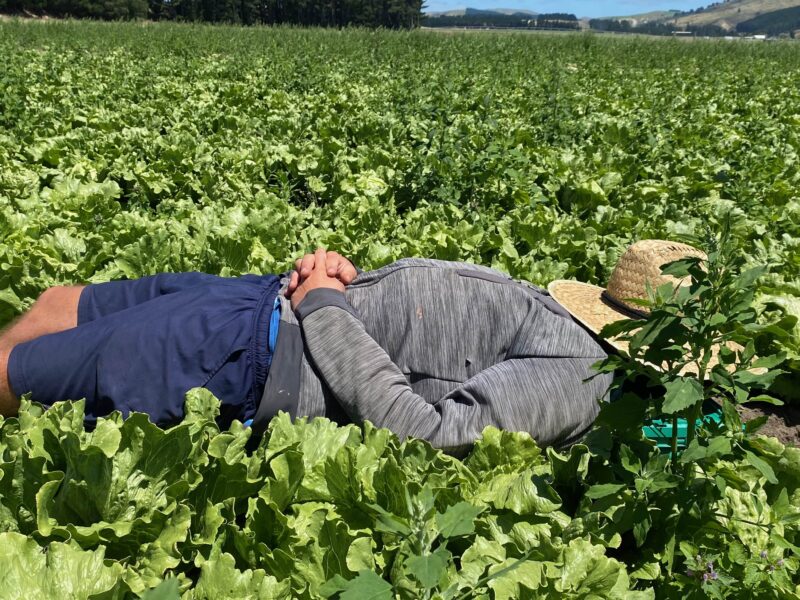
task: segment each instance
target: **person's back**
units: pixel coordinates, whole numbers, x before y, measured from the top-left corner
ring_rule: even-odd
[[[274,363],[262,398],[265,408],[286,409],[296,415],[327,415],[342,421],[340,406],[352,421],[369,421],[389,428],[402,437],[409,435],[429,440],[433,445],[456,453],[466,450],[488,424],[511,430],[527,431],[542,445],[572,443],[591,426],[609,384],[609,375],[594,376],[590,366],[606,355],[597,343],[540,289],[513,280],[499,272],[471,264],[419,259],[404,259],[380,269],[360,274],[342,293],[334,290],[314,290],[298,305],[296,318],[285,299]],[[300,368],[284,368],[298,363]]]

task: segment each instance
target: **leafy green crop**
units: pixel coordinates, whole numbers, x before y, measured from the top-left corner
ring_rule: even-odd
[[[452,36],[435,33],[213,28],[200,26],[5,22],[0,25],[0,227],[0,322],[23,309],[49,284],[194,269],[223,274],[277,271],[318,242],[338,250],[368,269],[407,255],[463,259],[494,266],[541,285],[563,276],[604,283],[622,250],[633,240],[697,234],[730,208],[744,217],[734,237],[753,263],[771,267],[761,286],[798,299],[800,212],[798,51],[793,44],[760,45],[603,38],[596,36],[483,35]]]
[[[690,277],[691,285],[673,290],[670,283],[657,290],[648,320],[618,323],[613,329],[629,331],[632,358],[610,356],[598,369],[615,368],[621,397],[603,405],[595,428],[579,443],[562,452],[540,449],[528,435],[488,428],[462,462],[416,439],[400,443],[394,435],[369,423],[340,427],[325,419],[293,421],[281,412],[253,452],[246,451],[252,430],[235,421],[227,432],[218,429],[219,401],[200,387],[187,393],[185,420],[165,431],[140,414],[101,418],[91,432],[84,429],[83,402],[59,403],[47,411],[25,399],[20,417],[0,420],[0,570],[0,584],[36,596],[182,598],[440,598],[627,598],[798,598],[800,558],[800,450],[754,434],[763,421],[743,424],[733,405],[766,386],[777,372],[756,374],[746,368],[780,364],[782,355],[753,359],[753,343],[721,356],[708,385],[702,385],[712,343],[762,331],[751,303],[757,271],[739,272],[741,256],[730,252],[727,228],[704,262],[691,258],[666,265],[664,272]],[[691,428],[687,450],[663,454],[641,432],[645,418],[675,414],[696,420],[705,394],[723,400],[724,424]],[[669,367],[664,373],[637,361],[636,357]],[[697,375],[680,374],[687,361],[699,367]]]
[[[663,468],[665,458],[642,440],[615,449],[622,458],[612,458],[599,435],[565,453],[540,450],[529,436],[489,428],[463,463],[413,439],[400,444],[391,433],[368,425],[340,427],[324,419],[290,421],[285,414],[274,419],[264,440],[251,455],[244,450],[251,431],[237,423],[221,432],[213,421],[219,404],[206,390],[188,393],[186,420],[164,432],[138,413],[123,421],[117,413],[99,421],[94,432],[83,429],[82,402],[60,403],[46,411],[26,401],[20,417],[0,421],[0,598],[103,597],[176,597],[178,586],[185,598],[364,598],[370,593],[376,598],[469,598],[479,596],[498,598],[653,598],[654,588],[663,597],[679,581],[690,592],[676,564],[684,561],[664,554],[664,531],[649,531],[637,521],[640,509],[658,519],[659,504],[642,505],[643,498],[666,502],[676,488]],[[727,481],[716,521],[704,524],[686,517],[693,526],[682,533],[680,549],[715,560],[722,578],[746,576],[751,594],[778,593],[795,598],[800,512],[800,451],[761,437],[758,463],[729,456],[707,457],[704,469]],[[625,541],[632,523],[639,550]],[[158,591],[146,592],[171,576]],[[632,481],[637,492],[623,490]]]
[[[570,36],[488,35],[218,28],[154,24],[0,22],[0,325],[25,309],[49,285],[196,269],[224,275],[284,270],[300,253],[322,243],[368,269],[407,255],[478,261],[542,285],[560,276],[603,283],[627,243],[645,237],[693,238],[733,216],[728,245],[744,270],[767,265],[767,275],[736,287],[719,272],[705,276],[689,263],[678,266],[718,290],[709,297],[701,286],[676,309],[665,290],[658,309],[679,325],[637,342],[641,353],[670,352],[660,341],[692,338],[701,359],[713,336],[740,336],[724,326],[729,321],[751,329],[759,356],[781,351],[788,357],[773,388],[786,399],[798,394],[800,299],[800,128],[797,48],[792,44],[754,45]],[[83,427],[83,403],[62,403],[47,411],[26,401],[19,417],[0,421],[0,597],[188,598],[800,598],[800,451],[756,435],[758,422],[742,425],[729,403],[722,426],[701,428],[683,457],[662,454],[640,433],[643,420],[664,413],[691,416],[708,395],[742,395],[765,384],[741,371],[707,388],[678,376],[648,373],[646,391],[605,406],[594,432],[564,453],[540,449],[528,436],[489,429],[462,462],[413,439],[400,443],[389,431],[278,416],[254,453],[244,451],[251,432],[237,423],[221,432],[214,421],[218,402],[201,389],[189,393],[185,421],[163,431],[141,414],[103,418],[91,432]],[[701,303],[725,289],[746,300],[715,315]],[[751,301],[768,316],[757,322]]]

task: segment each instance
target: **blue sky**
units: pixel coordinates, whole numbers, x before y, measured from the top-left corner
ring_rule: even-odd
[[[431,12],[457,9],[466,7],[477,8],[519,8],[537,12],[563,12],[574,13],[579,17],[620,16],[652,11],[672,9],[687,10],[710,4],[711,0],[704,1],[690,0],[426,0],[426,10]]]

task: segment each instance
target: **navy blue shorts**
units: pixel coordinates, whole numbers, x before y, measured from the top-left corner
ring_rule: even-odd
[[[233,419],[248,420],[254,415],[264,387],[271,358],[268,348],[270,318],[280,279],[275,275],[226,278],[200,273],[158,274],[136,280],[117,281],[87,286],[80,295],[77,327],[58,333],[44,336],[15,347],[9,357],[8,371],[10,387],[19,396],[30,391],[33,400],[48,406],[57,401],[85,398],[88,424],[116,409],[127,415],[130,411],[147,412],[153,422],[166,426],[183,418],[185,393],[193,387],[206,387],[222,401],[220,424],[226,427]]]

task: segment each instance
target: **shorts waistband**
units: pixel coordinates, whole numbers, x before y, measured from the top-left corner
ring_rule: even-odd
[[[253,382],[247,400],[247,414],[243,415],[243,420],[249,420],[254,416],[263,393],[267,377],[272,360],[272,353],[270,349],[270,324],[272,316],[274,303],[280,287],[280,278],[275,275],[264,276],[264,290],[256,306],[253,321],[253,330],[250,341],[249,353],[253,376]]]

